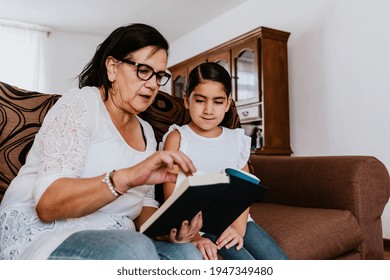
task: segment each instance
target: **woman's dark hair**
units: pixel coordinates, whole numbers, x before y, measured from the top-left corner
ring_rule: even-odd
[[[207,62],[199,65],[192,69],[189,75],[187,84],[186,89],[186,93],[188,97],[192,92],[196,86],[205,81],[213,81],[221,83],[223,86],[227,96],[230,96],[231,92],[231,78],[229,74],[225,68],[217,63],[211,62]]]
[[[105,93],[105,99],[108,99],[108,91],[111,87],[111,83],[108,78],[105,63],[107,57],[111,56],[117,59],[123,59],[131,53],[147,46],[153,46],[157,49],[162,49],[166,50],[168,55],[169,45],[167,41],[158,30],[148,25],[139,23],[135,23],[127,26],[120,27],[113,31],[98,47],[91,61],[86,65],[81,73],[78,77],[79,81],[79,88],[86,86],[93,86],[98,87],[103,86]]]

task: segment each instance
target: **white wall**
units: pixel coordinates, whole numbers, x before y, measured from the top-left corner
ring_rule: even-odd
[[[289,44],[290,114],[292,147],[295,156],[328,155],[373,155],[382,161],[390,169],[390,48],[390,2],[383,0],[364,1],[344,0],[248,0],[244,4],[204,25],[183,37],[171,43],[170,66],[260,26],[265,26],[291,32]],[[384,237],[390,239],[390,208],[389,203],[382,218],[384,225]]]
[[[169,65],[175,64],[260,26],[265,26],[291,32],[289,43],[290,113],[292,147],[295,156],[328,155],[373,155],[382,161],[390,170],[390,128],[388,128],[390,119],[390,78],[390,40],[389,36],[390,18],[387,14],[390,10],[390,2],[383,0],[366,1],[362,0],[249,0],[243,4],[177,40],[171,43],[170,58]],[[45,70],[49,78],[45,87],[46,92],[63,92],[76,84],[74,79],[91,58],[97,46],[104,38],[80,34],[56,32],[49,37],[47,46]],[[382,218],[384,225],[384,237],[390,239],[390,206],[388,205]]]
[[[103,37],[78,33],[59,32],[57,31],[51,33],[47,39],[44,46],[44,57],[43,68],[44,78],[42,92],[60,93],[61,94],[67,91],[72,87],[77,85],[77,77],[81,72],[84,67],[90,60],[95,52],[96,48],[104,39]]]

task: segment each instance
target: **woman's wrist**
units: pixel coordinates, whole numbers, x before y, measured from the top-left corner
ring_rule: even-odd
[[[119,195],[119,196],[124,195],[127,193],[127,188],[126,191],[122,191],[123,187],[121,189],[116,183],[116,181],[114,181],[114,174],[116,174],[115,170],[113,170],[110,174],[110,179],[114,189]]]
[[[124,185],[128,190],[136,186],[132,183],[136,180],[136,177],[134,175],[137,171],[134,170],[134,166],[123,170],[125,172],[123,172],[124,174],[122,178],[123,178],[123,183]]]
[[[125,191],[121,190],[125,188],[122,188],[118,187],[116,183],[116,181],[114,181],[114,174],[116,173],[114,169],[113,171],[109,172],[106,172],[102,180],[101,179],[102,183],[105,183],[110,192],[116,197],[118,197],[126,194],[127,190]]]

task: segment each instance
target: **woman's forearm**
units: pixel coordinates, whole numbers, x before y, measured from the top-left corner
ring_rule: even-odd
[[[104,175],[92,178],[62,178],[53,182],[43,194],[36,206],[37,213],[40,219],[45,222],[49,222],[56,220],[70,218],[78,218],[92,213],[116,199],[109,189],[106,184],[102,182]]]

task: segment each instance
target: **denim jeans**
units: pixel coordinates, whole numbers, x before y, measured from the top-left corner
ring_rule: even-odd
[[[163,241],[154,241],[154,244],[157,250],[158,256],[159,254],[160,259],[165,260],[202,260],[203,258],[200,252],[192,242],[184,243],[175,243]]]
[[[197,255],[198,249],[191,243],[177,244],[168,242],[156,241],[154,242],[146,236],[137,232],[125,230],[85,230],[73,234],[60,244],[51,254],[48,259],[55,260],[154,260],[165,259],[188,259],[199,258]]]
[[[234,246],[229,249],[223,248],[219,250],[219,254],[226,260],[284,260],[288,259],[286,255],[271,237],[259,226],[251,221],[247,223],[247,227],[246,232],[244,238],[244,246],[240,250],[236,250],[236,247]],[[206,233],[202,236],[209,239],[215,243],[218,237]]]

